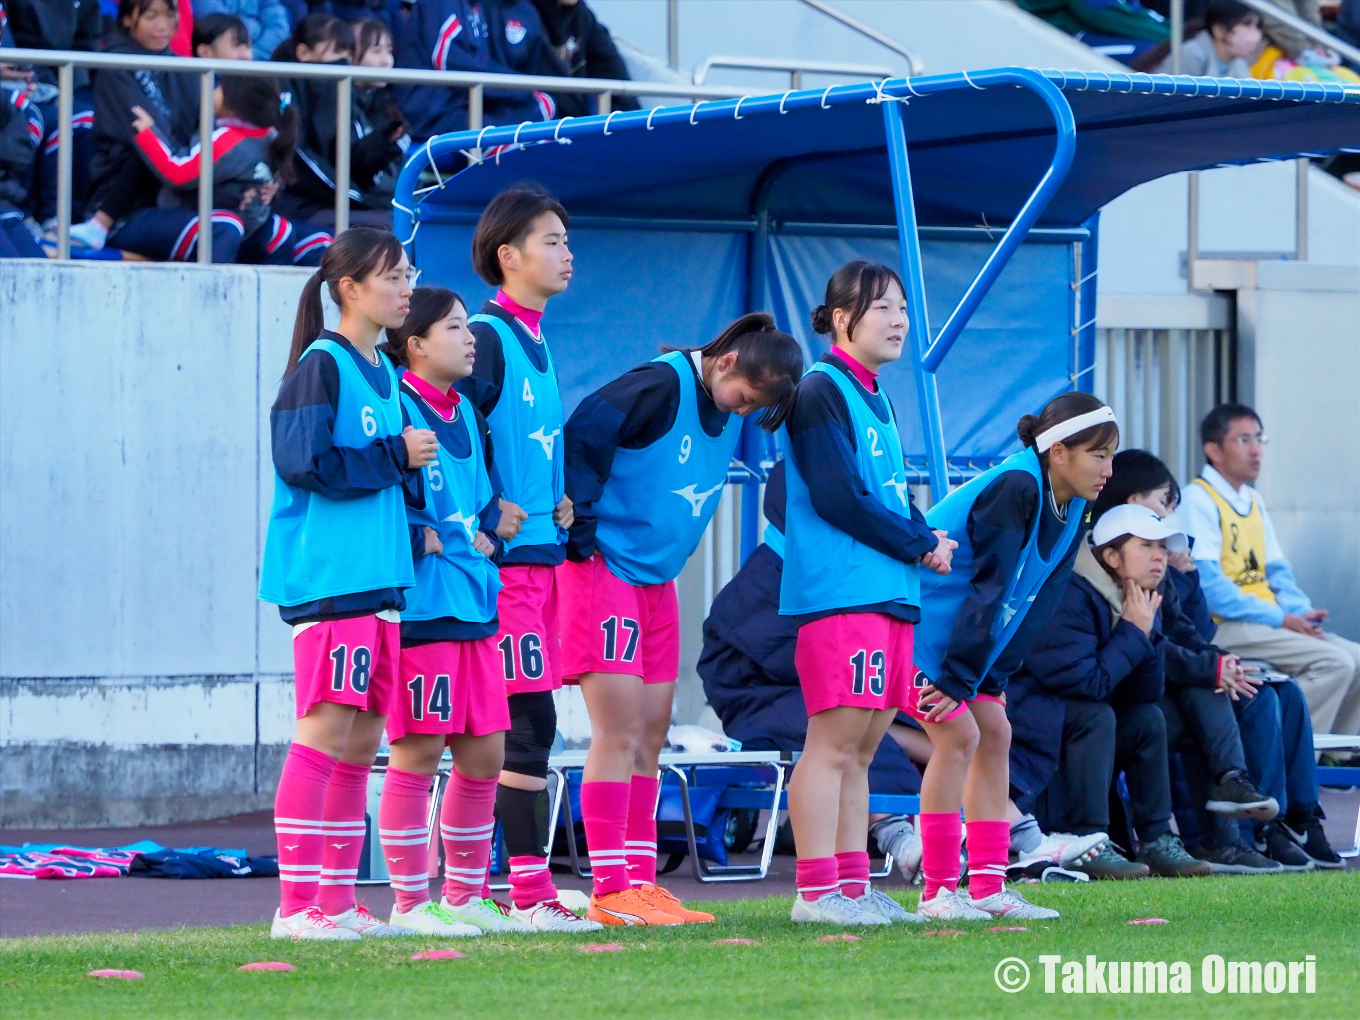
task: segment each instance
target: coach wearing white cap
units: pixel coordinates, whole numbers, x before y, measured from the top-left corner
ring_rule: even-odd
[[[1250,485],[1259,475],[1265,441],[1259,416],[1244,404],[1223,404],[1210,411],[1200,426],[1207,461],[1200,478],[1184,488],[1181,516],[1194,541],[1193,551],[1209,608],[1220,622],[1215,643],[1245,658],[1260,659],[1294,677],[1307,699],[1315,733],[1360,733],[1360,645],[1322,629],[1328,611],[1314,608],[1295,580],[1259,493]]]

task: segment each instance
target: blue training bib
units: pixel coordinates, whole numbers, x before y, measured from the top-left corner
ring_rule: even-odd
[[[506,552],[522,546],[566,544],[566,531],[555,524],[552,513],[565,494],[562,431],[565,417],[551,352],[544,343],[547,369],[540,372],[526,354],[513,327],[494,315],[476,314],[468,322],[489,324],[501,338],[505,369],[501,395],[487,419],[505,499],[520,506],[528,515],[516,537],[506,544]]]
[[[974,570],[973,551],[966,526],[974,502],[993,480],[1007,471],[1024,471],[1036,479],[1042,501],[1044,488],[1041,464],[1037,452],[1028,447],[952,492],[925,515],[931,528],[948,531],[948,536],[960,544],[953,554],[951,573],[942,576],[931,573],[922,581],[921,621],[915,631],[914,664],[930,678],[939,677],[958,613],[971,587]],[[1043,505],[1033,524],[1019,564],[1005,593],[1003,605],[989,636],[992,648],[981,676],[985,676],[1022,624],[1039,590],[1068,552],[1086,511],[1086,501],[1075,497],[1069,504],[1065,526],[1046,560],[1038,554],[1038,537]]]
[[[343,595],[393,588],[409,588],[414,582],[402,486],[396,485],[355,499],[333,500],[311,491],[289,485],[276,472],[275,491],[266,535],[259,596],[263,600],[286,607]],[[379,355],[390,381],[389,397],[381,397],[369,384],[347,350],[329,339],[320,338],[307,347],[303,359],[320,349],[330,354],[338,367],[340,388],[332,439],[337,447],[362,448],[384,438],[402,434],[403,426],[397,378],[388,359]]]
[[[424,511],[408,510],[410,524],[432,527],[437,531],[443,550],[441,554],[420,556],[415,559],[415,585],[407,594],[407,607],[402,613],[403,620],[413,621],[452,618],[468,622],[489,622],[496,617],[498,592],[502,589],[497,566],[471,544],[479,523],[479,510],[491,500],[491,486],[485,465],[483,445],[476,429],[470,403],[461,402],[458,422],[441,422],[445,427],[466,429],[471,451],[466,458],[457,458],[442,444],[437,458],[423,469],[425,474],[426,506]],[[415,428],[434,428],[429,422],[437,417],[421,402],[404,391],[400,397]]]
[[[921,604],[919,568],[864,545],[820,517],[812,505],[809,483],[801,474],[793,457],[788,457],[786,471],[787,497],[784,562],[780,599],[780,615],[795,616],[857,606],[899,602],[913,606]],[[879,420],[856,383],[842,371],[819,362],[808,371],[825,373],[833,380],[845,399],[855,437],[857,467],[867,489],[890,511],[910,519],[909,493],[900,439],[891,406],[884,397],[889,421]]]
[[[618,448],[601,498],[597,501],[596,543],[615,575],[633,585],[664,583],[677,577],[696,548],[716,510],[740,436],[743,418],[731,414],[720,436],[708,436],[699,417],[694,373],[686,353],[675,351],[653,359],[668,364],[679,376],[680,394],[675,423],[665,435],[647,447],[636,450]]]

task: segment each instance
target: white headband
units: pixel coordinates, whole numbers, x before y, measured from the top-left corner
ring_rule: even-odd
[[[1097,409],[1077,416],[1062,422],[1040,433],[1036,438],[1036,449],[1038,453],[1047,452],[1054,443],[1064,440],[1095,425],[1106,422],[1117,423],[1116,417],[1111,407],[1103,406]]]

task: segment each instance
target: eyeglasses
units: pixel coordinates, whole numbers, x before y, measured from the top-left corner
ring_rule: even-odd
[[[1254,445],[1260,447],[1266,447],[1269,443],[1269,437],[1263,434],[1241,434],[1235,436],[1227,437],[1224,441],[1224,445],[1233,444],[1244,447],[1248,447]]]

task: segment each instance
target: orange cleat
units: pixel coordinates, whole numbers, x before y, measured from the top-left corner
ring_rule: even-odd
[[[654,884],[648,884],[637,888],[639,892],[659,909],[679,918],[685,923],[709,923],[717,920],[710,913],[687,909],[676,896],[664,888]]]
[[[640,888],[631,888],[600,896],[592,895],[586,915],[588,919],[605,925],[648,926],[676,925],[685,923],[684,919],[661,907],[660,902],[644,894]]]

